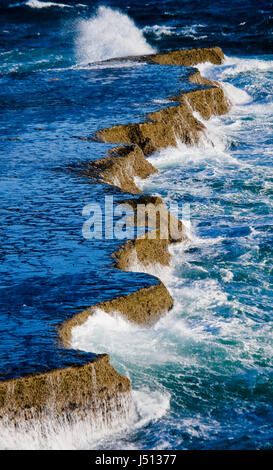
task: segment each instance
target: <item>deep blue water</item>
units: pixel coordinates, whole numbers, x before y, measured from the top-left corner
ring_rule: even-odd
[[[125,431],[95,443],[89,436],[82,436],[81,446],[111,448],[272,448],[273,381],[272,368],[272,147],[272,2],[107,1],[103,2],[29,2],[0,1],[0,149],[1,248],[0,379],[88,360],[90,353],[110,352],[114,367],[131,377],[138,418]],[[104,203],[105,191],[119,200],[128,196],[90,180],[80,174],[88,161],[101,158],[111,146],[77,137],[91,137],[100,128],[113,124],[142,121],[147,113],[167,105],[166,98],[186,86],[187,69],[114,61],[100,66],[99,60],[174,48],[221,45],[228,59],[222,67],[201,66],[202,73],[221,80],[234,103],[232,112],[221,118],[212,118],[208,124],[210,140],[200,148],[169,149],[151,159],[160,172],[143,183],[143,192],[158,194],[167,202],[191,203],[192,241],[188,246],[175,248],[171,270],[153,273],[162,277],[175,299],[175,308],[150,331],[128,325],[120,319],[106,320],[101,312],[74,334],[73,344],[78,350],[64,351],[58,343],[56,329],[58,324],[84,307],[158,282],[155,278],[142,272],[122,273],[112,267],[111,253],[121,244],[115,240],[85,240],[82,235],[82,208],[89,202]],[[19,447],[17,434],[10,442],[3,431],[0,446]],[[54,437],[43,446],[53,445]]]

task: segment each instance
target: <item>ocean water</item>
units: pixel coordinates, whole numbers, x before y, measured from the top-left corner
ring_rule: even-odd
[[[132,380],[134,411],[125,423],[96,431],[90,423],[47,423],[46,434],[40,427],[16,429],[0,425],[0,448],[194,449],[273,449],[272,237],[273,151],[272,126],[272,12],[272,2],[187,2],[161,1],[50,2],[30,0],[24,2],[0,1],[0,29],[1,255],[0,372],[2,378],[88,360],[93,353],[109,353],[114,367]],[[110,146],[78,138],[92,136],[99,128],[118,123],[142,121],[147,112],[168,106],[167,97],[192,85],[186,84],[187,68],[160,67],[117,58],[182,47],[199,47],[221,45],[226,56],[223,66],[199,65],[202,75],[220,80],[233,105],[232,110],[226,116],[212,117],[207,123],[207,135],[198,147],[187,147],[180,142],[149,159],[160,171],[140,184],[144,194],[158,194],[167,203],[191,204],[191,242],[171,247],[173,254],[171,268],[132,266],[133,273],[118,272],[111,265],[111,254],[120,244],[114,240],[87,241],[82,236],[82,207],[89,202],[102,202],[106,188],[83,177],[81,171],[89,161],[101,158]],[[102,310],[73,331],[73,351],[63,351],[56,343],[55,325],[86,306],[157,282],[149,273],[162,279],[175,299],[175,307],[152,328],[146,329],[130,324],[116,314],[110,319]],[[106,192],[119,200],[124,196],[114,188],[108,188]],[[105,65],[98,61],[116,58]]]

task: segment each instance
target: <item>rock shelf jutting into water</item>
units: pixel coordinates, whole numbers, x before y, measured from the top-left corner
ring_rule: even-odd
[[[110,364],[110,359],[107,354],[98,355],[91,361],[84,365],[55,370],[50,372],[16,379],[12,379],[6,382],[0,382],[0,417],[5,418],[19,420],[23,419],[40,418],[54,413],[58,415],[71,418],[76,415],[84,415],[91,412],[95,415],[103,413],[103,419],[107,421],[107,415],[119,410],[125,406],[130,406],[130,401],[122,398],[131,392],[130,381],[125,377],[119,374]]]
[[[176,145],[178,139],[187,144],[192,145],[197,145],[205,130],[204,124],[194,116],[193,111],[199,112],[203,118],[208,119],[211,115],[216,114],[220,115],[226,113],[229,109],[229,103],[225,96],[221,87],[215,85],[215,82],[211,82],[211,87],[187,92],[173,98],[172,101],[176,100],[179,104],[165,108],[165,109],[149,114],[146,122],[141,123],[115,126],[101,130],[97,133],[96,138],[102,142],[115,143],[137,144],[146,156],[150,155],[163,148]],[[200,83],[200,76],[195,72],[192,77],[191,82]],[[210,83],[207,81],[206,86]]]
[[[195,115],[196,111],[205,119],[228,112],[230,105],[224,94],[223,89],[215,82],[202,78],[198,71],[193,69],[187,79],[201,87],[170,98],[170,106],[149,114],[144,122],[112,126],[98,131],[95,138],[101,142],[119,144],[116,148],[111,149],[105,157],[94,162],[90,162],[86,172],[87,176],[117,188],[118,190],[136,195],[141,192],[135,181],[135,177],[144,179],[157,170],[145,158],[163,148],[177,145],[178,140],[189,145],[196,145],[204,135],[206,127]],[[114,410],[126,414],[131,404],[129,397],[131,388],[129,379],[117,373],[110,364],[108,355],[99,355],[92,359],[83,359],[82,364],[0,382],[0,416],[16,419],[40,417],[44,414],[53,413],[66,416],[96,414],[102,411],[108,418]],[[169,292],[159,279],[151,287],[141,287],[135,292],[93,305],[63,322],[58,329],[59,338],[66,348],[70,348],[71,332],[73,327],[83,324],[98,307],[110,315],[114,312],[118,312],[129,321],[148,326],[172,308],[173,300]],[[161,217],[168,233],[165,239],[160,238],[158,217],[154,227],[154,238],[149,238],[148,233],[133,240],[128,241],[113,254],[117,268],[129,272],[134,261],[146,267],[146,272],[149,272],[149,266],[157,264],[168,265],[170,261],[169,244],[188,239],[186,231],[181,222],[170,214],[160,198],[142,196],[127,200],[135,214],[136,204],[153,205],[157,208],[161,207]],[[149,62],[159,67],[164,65],[183,66],[193,66],[201,62],[222,63],[224,56],[220,48],[210,48],[174,51],[135,58]],[[178,236],[172,235],[177,230]]]
[[[137,145],[129,145],[114,148],[108,152],[109,156],[99,160],[89,163],[89,169],[88,174],[96,176],[103,182],[120,188],[124,191],[134,194],[137,194],[141,192],[135,183],[135,177],[146,178],[151,174],[158,171],[147,161],[141,148]]]

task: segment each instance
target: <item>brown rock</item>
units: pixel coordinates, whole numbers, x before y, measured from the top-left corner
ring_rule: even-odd
[[[0,382],[0,415],[3,419],[7,418],[16,420],[47,417],[53,414],[66,416],[71,420],[74,415],[81,416],[91,413],[99,413],[107,414],[113,408],[120,409],[122,401],[122,395],[129,394],[131,388],[129,379],[119,374],[110,364],[108,354],[103,354],[95,357],[93,361],[84,365],[55,370],[45,373],[32,375],[17,379]]]
[[[152,61],[162,65],[170,65],[193,66],[199,64],[199,63],[210,62],[214,64],[222,64],[224,57],[224,55],[220,47],[213,47],[211,48],[201,48],[171,51],[166,53],[149,56],[149,59]]]
[[[140,192],[134,181],[135,176],[142,178],[147,178],[149,175],[158,171],[145,159],[142,149],[137,145],[117,147],[109,151],[109,156],[94,162],[89,162],[88,176],[95,176],[103,182],[118,187],[124,191],[136,194]]]
[[[132,265],[136,262],[145,267],[152,265],[159,264],[165,266],[169,265],[170,255],[168,248],[171,243],[179,242],[188,240],[185,230],[181,221],[169,213],[161,198],[150,196],[142,196],[136,199],[123,201],[130,205],[134,213],[134,223],[140,226],[149,227],[150,230],[145,232],[145,234],[133,240],[127,241],[118,251],[113,254],[118,268],[125,271],[133,270]],[[140,206],[142,211],[138,212]]]
[[[178,138],[182,142],[189,145],[193,145],[197,144],[204,133],[205,129],[205,125],[193,116],[193,111],[199,112],[202,117],[207,119],[213,115],[220,115],[226,113],[230,108],[230,103],[226,98],[221,87],[209,81],[213,86],[199,90],[190,91],[171,98],[180,104],[168,107],[148,115],[149,122],[114,126],[98,131],[96,138],[104,142],[116,143],[137,144],[142,150],[145,155],[149,155],[163,148],[170,146],[176,146]],[[200,74],[193,74],[193,80],[200,80]]]
[[[65,346],[70,347],[71,335],[72,328],[85,323],[89,316],[94,314],[96,309],[101,309],[109,314],[117,312],[123,316],[128,320],[138,324],[147,326],[156,322],[156,320],[166,312],[172,308],[173,304],[173,300],[165,286],[159,281],[158,285],[152,286],[147,288],[143,288],[131,294],[117,297],[113,300],[99,303],[77,314],[72,318],[64,322],[59,329],[60,336]]]

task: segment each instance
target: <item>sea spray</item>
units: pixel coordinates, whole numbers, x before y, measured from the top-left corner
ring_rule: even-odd
[[[39,449],[48,450],[63,450],[97,448],[99,441],[108,435],[126,431],[129,425],[137,419],[137,412],[133,403],[131,393],[123,394],[118,395],[103,407],[103,403],[98,409],[94,409],[84,416],[80,414],[74,413],[69,416],[62,415],[55,413],[53,409],[44,413],[38,418],[34,418],[26,420],[18,415],[17,420],[10,420],[8,416],[1,419],[0,428],[0,449],[9,450],[17,450],[24,449],[35,450]]]
[[[78,59],[78,63],[89,63],[113,58],[149,54],[156,51],[149,45],[144,37],[142,32],[127,15],[107,7],[100,6],[94,16],[88,20],[80,20],[77,27],[76,48],[76,54]]]

